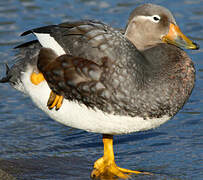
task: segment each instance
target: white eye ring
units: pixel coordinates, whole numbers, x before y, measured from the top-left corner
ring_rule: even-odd
[[[152,17],[151,15],[151,20],[156,23],[160,23],[159,22],[161,18],[159,15],[153,15]]]
[[[158,22],[162,19],[161,18],[159,15],[147,16],[141,16],[143,15],[134,17],[134,21],[135,21],[139,18],[147,20],[149,20],[155,23],[160,23]]]

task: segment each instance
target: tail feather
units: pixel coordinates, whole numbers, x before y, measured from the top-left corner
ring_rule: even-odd
[[[29,41],[25,43],[19,45],[13,48],[15,49],[24,48],[25,46],[25,48],[33,44],[35,44],[39,42],[38,40],[31,40],[33,41]]]
[[[39,52],[41,48],[41,46],[39,42],[37,41],[31,41],[18,46],[16,50],[15,58],[15,62],[12,63],[14,64],[10,66],[10,68],[7,64],[5,68],[6,75],[2,78],[1,76],[0,79],[0,83],[8,83],[14,88],[24,93],[26,93],[25,88],[24,90],[24,85],[21,80],[22,75],[26,70],[29,64],[30,65],[34,67],[37,67],[37,61]]]
[[[6,64],[5,63],[6,69],[6,76],[1,79],[0,78],[0,83],[9,83],[10,81],[11,76],[9,74],[10,69],[8,65]]]

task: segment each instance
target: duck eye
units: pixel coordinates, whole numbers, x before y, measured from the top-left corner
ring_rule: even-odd
[[[155,17],[152,18],[156,21],[160,20],[159,19],[159,18],[155,16]]]
[[[158,23],[160,20],[161,19],[160,16],[156,15],[155,15],[153,16],[152,17],[152,21],[156,23]]]

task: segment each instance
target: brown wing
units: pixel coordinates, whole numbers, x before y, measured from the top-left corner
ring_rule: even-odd
[[[38,61],[38,68],[43,74],[48,83],[49,86],[56,94],[64,96],[66,99],[82,101],[84,103],[89,106],[91,106],[91,99],[94,99],[95,95],[100,98],[102,104],[102,99],[109,99],[109,92],[101,81],[101,76],[103,72],[104,65],[99,65],[89,60],[82,58],[78,57],[74,57],[70,55],[64,55],[57,57],[53,50],[46,48],[42,48],[40,51]]]

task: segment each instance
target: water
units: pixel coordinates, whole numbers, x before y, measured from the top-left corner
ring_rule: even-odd
[[[88,179],[92,168],[93,162],[102,155],[103,148],[102,143],[102,136],[97,134],[87,133],[81,130],[73,129],[62,125],[49,118],[42,112],[34,106],[30,99],[19,92],[13,89],[8,85],[0,84],[0,169],[5,171],[20,179],[62,179],[81,180]],[[115,137],[115,153],[117,162],[120,166],[132,169],[148,171],[156,174],[153,176],[134,176],[133,179],[160,179],[175,180],[179,179],[184,180],[203,180],[203,69],[203,49],[196,51],[187,51],[195,62],[197,74],[196,86],[189,101],[179,113],[169,122],[154,130]],[[31,28],[72,20],[87,19],[97,19],[103,21],[116,27],[124,27],[128,17],[129,13],[135,6],[145,2],[151,2],[153,1],[129,0],[105,0],[101,1],[87,0],[62,0],[58,1],[40,0],[0,0],[0,66],[7,62],[10,66],[13,61],[13,53],[11,49],[16,45],[18,45],[26,40],[30,40],[33,37],[18,37],[23,32]],[[153,2],[167,7],[172,11],[176,18],[177,22],[184,33],[197,42],[203,47],[203,0],[181,0],[177,1],[155,0]]]

